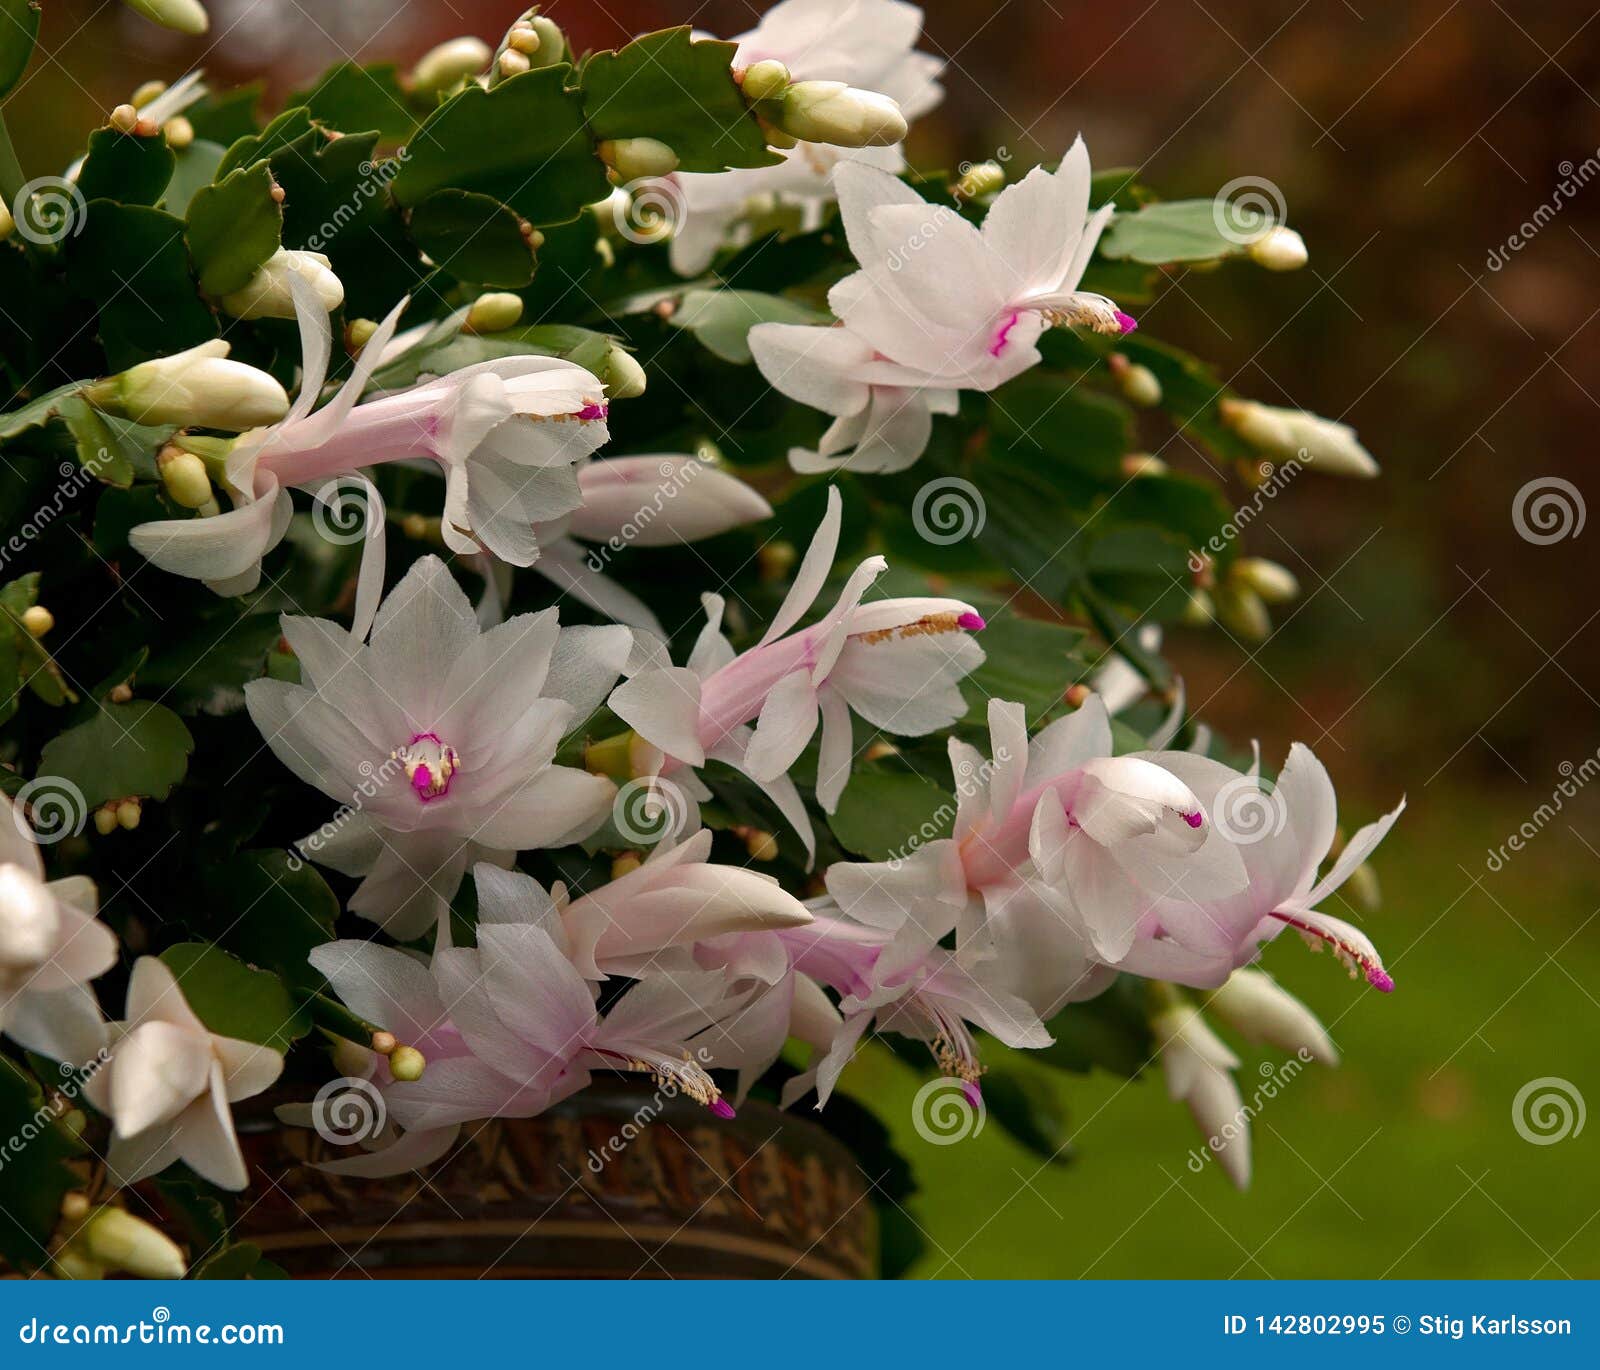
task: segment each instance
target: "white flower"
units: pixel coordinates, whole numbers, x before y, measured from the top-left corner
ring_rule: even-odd
[[[108,927],[94,918],[98,894],[92,881],[80,875],[47,882],[40,854],[20,812],[8,797],[0,801],[0,1030],[26,1048],[74,1065],[82,1065],[92,1058],[105,1040],[100,1012],[87,983],[108,970],[116,959],[117,940]]]
[[[248,1179],[229,1105],[263,1092],[278,1078],[283,1066],[283,1055],[268,1047],[211,1033],[193,1012],[167,965],[152,956],[136,961],[128,987],[126,1020],[111,1024],[110,1060],[86,1080],[85,1093],[94,1106],[113,1120],[113,1140],[106,1162],[116,1181],[127,1186],[181,1159],[204,1179],[228,1190],[244,1189]]]
[[[291,275],[299,275],[311,285],[324,309],[331,312],[344,302],[344,289],[325,254],[279,248],[253,275],[243,287],[221,298],[218,303],[226,313],[241,319],[275,318],[292,319],[296,317],[296,305],[289,279]]]
[[[1241,1063],[1190,1004],[1173,1005],[1156,1016],[1151,1025],[1171,1098],[1185,1102],[1213,1154],[1235,1186],[1242,1190],[1248,1186],[1251,1170],[1249,1120],[1232,1073]]]
[[[260,679],[245,686],[248,711],[273,750],[298,777],[353,809],[301,843],[307,855],[347,874],[366,876],[349,906],[402,939],[418,936],[436,919],[445,932],[449,903],[467,866],[480,859],[508,865],[517,850],[558,846],[580,839],[603,821],[615,791],[608,780],[552,763],[559,740],[598,707],[628,659],[633,635],[624,627],[559,629],[555,610],[515,617],[482,633],[470,604],[441,561],[429,556],[416,563],[382,605],[368,645],[328,621],[285,616],[283,633],[299,659],[305,685]]]
[[[227,359],[232,345],[220,338],[183,351],[139,364],[115,376],[90,384],[81,394],[95,408],[142,424],[218,428],[237,432],[277,422],[289,411],[289,401],[281,385],[263,370]]]

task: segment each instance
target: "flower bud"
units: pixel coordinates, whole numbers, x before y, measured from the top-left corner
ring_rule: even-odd
[[[199,0],[123,0],[128,7],[155,23],[172,30],[193,36],[201,35],[207,32],[209,25],[207,13]]]
[[[133,699],[133,690],[130,684],[126,682],[115,684],[108,693],[108,700],[113,703],[125,703]]]
[[[632,354],[614,343],[607,353],[607,394],[610,399],[634,398],[644,394],[647,386],[647,376],[642,367]]]
[[[1126,455],[1121,461],[1121,470],[1124,477],[1128,479],[1165,475],[1170,470],[1166,463],[1153,455],[1136,453]]]
[[[1230,1072],[1239,1066],[1239,1060],[1205,1022],[1199,1010],[1181,1000],[1159,1011],[1150,1022],[1171,1099],[1185,1101],[1212,1154],[1237,1188],[1246,1188],[1250,1175],[1250,1149],[1249,1118]]]
[[[105,1267],[87,1257],[73,1244],[69,1243],[56,1252],[52,1258],[54,1272],[59,1279],[81,1280],[102,1279],[105,1274]]]
[[[1197,587],[1191,590],[1189,599],[1180,616],[1180,621],[1186,626],[1197,628],[1207,627],[1215,620],[1216,614],[1215,606],[1211,596],[1205,588]]]
[[[797,562],[799,554],[793,543],[783,540],[774,540],[763,545],[757,556],[759,575],[764,582],[773,583],[784,580]]]
[[[370,318],[359,318],[349,321],[346,326],[345,337],[347,348],[352,352],[359,352],[377,331],[378,323]]]
[[[1298,598],[1301,587],[1293,573],[1280,564],[1264,558],[1247,557],[1238,559],[1233,569],[1233,576],[1258,595],[1268,605],[1286,603]]]
[[[769,831],[751,829],[744,833],[744,840],[747,851],[754,861],[769,862],[776,860],[779,854],[779,845],[775,836]]]
[[[789,86],[780,99],[774,124],[797,139],[846,147],[887,146],[904,140],[908,127],[897,103],[883,94],[855,89],[835,81],[803,81]]]
[[[383,1030],[375,1031],[371,1040],[371,1050],[377,1054],[384,1056],[390,1056],[398,1047],[398,1042],[393,1034]]]
[[[1265,640],[1271,632],[1271,621],[1265,603],[1257,592],[1245,585],[1231,579],[1215,588],[1213,595],[1216,618],[1230,631],[1249,642],[1259,642]]]
[[[8,207],[0,200],[0,243],[7,241],[12,235],[15,229],[15,221]]]
[[[121,133],[131,135],[136,131],[139,121],[138,110],[131,104],[124,103],[114,107],[108,119],[108,126]]]
[[[50,632],[55,624],[54,616],[46,606],[35,604],[26,609],[21,616],[21,622],[25,630],[36,639],[41,638]]]
[[[125,830],[133,830],[138,827],[142,816],[142,808],[140,800],[135,797],[121,801],[116,807],[115,813],[118,825]]]
[[[136,89],[131,98],[131,102],[136,109],[141,109],[153,101],[168,89],[167,83],[160,80],[151,80],[143,83]]]
[[[1270,406],[1247,400],[1228,398],[1219,402],[1219,413],[1224,423],[1251,445],[1283,459],[1299,459],[1331,475],[1368,478],[1378,475],[1379,465],[1358,441],[1354,428],[1306,411]]]
[[[104,1207],[90,1217],[74,1242],[92,1260],[108,1268],[147,1278],[180,1279],[186,1274],[187,1266],[181,1249],[159,1229],[119,1208]]]
[[[509,31],[505,40],[506,47],[530,57],[536,54],[543,45],[538,33],[530,23],[518,22]]]
[[[1367,912],[1376,912],[1381,905],[1381,890],[1376,872],[1371,863],[1362,863],[1352,871],[1343,888],[1357,906]]]
[[[389,1068],[395,1080],[403,1082],[413,1082],[422,1078],[426,1064],[426,1059],[421,1051],[412,1046],[399,1046],[389,1055]]]
[[[198,456],[168,444],[158,457],[157,463],[165,489],[174,502],[185,508],[199,509],[214,496],[205,462]]]
[[[1292,1053],[1306,1052],[1313,1058],[1331,1066],[1339,1064],[1339,1055],[1322,1024],[1306,1006],[1282,988],[1268,974],[1252,969],[1239,969],[1208,1000],[1207,1008],[1251,1043],[1264,1043]]]
[[[186,116],[178,115],[167,121],[162,127],[165,138],[169,147],[175,150],[182,150],[192,145],[195,139],[195,131],[191,122]]]
[[[509,48],[500,53],[496,64],[499,77],[510,78],[532,70],[532,64],[528,56],[513,48]]]
[[[1144,365],[1135,363],[1121,353],[1113,353],[1108,359],[1108,367],[1122,394],[1129,402],[1143,408],[1152,408],[1160,404],[1163,396],[1162,386],[1154,372]]]
[[[437,45],[422,56],[413,68],[409,77],[411,89],[420,95],[436,95],[452,89],[460,82],[483,70],[494,55],[488,44],[474,36],[462,36]]]
[[[243,287],[221,298],[219,304],[226,313],[242,319],[277,318],[296,319],[291,277],[298,275],[313,287],[323,307],[330,312],[339,307],[344,299],[344,287],[331,269],[329,258],[321,253],[280,248],[260,267]]]
[[[1308,262],[1308,252],[1301,234],[1286,226],[1276,225],[1250,243],[1247,250],[1251,259],[1268,270],[1279,272],[1297,270]]]
[[[677,168],[680,160],[671,147],[653,138],[639,137],[635,138],[602,141],[596,149],[601,159],[614,169],[618,179],[623,182],[630,182],[641,178],[666,176]]]
[[[507,292],[496,292],[480,295],[469,309],[463,325],[463,331],[476,334],[499,332],[515,326],[521,318],[524,307],[522,299],[515,294]]]
[[[557,64],[567,59],[567,45],[565,36],[559,25],[551,18],[541,15],[534,15],[515,27],[531,29],[538,41],[531,51],[526,54],[532,58],[534,67],[543,67]]]
[[[77,1223],[87,1216],[91,1207],[88,1196],[82,1191],[73,1190],[63,1195],[60,1207],[61,1216],[69,1222]]]
[[[97,833],[102,836],[107,836],[117,829],[117,820],[114,806],[103,806],[95,810],[93,817],[93,822]]]
[[[742,76],[741,89],[748,100],[763,100],[774,99],[781,95],[791,82],[790,72],[782,62],[775,59],[767,59],[757,62],[745,69]]]
[[[954,189],[958,198],[970,200],[983,198],[998,193],[1006,184],[1005,170],[998,162],[987,161],[970,165],[962,174]]]
[[[10,971],[24,971],[36,968],[48,960],[55,948],[60,922],[54,899],[41,882],[15,864],[8,863],[0,867],[0,968]]]
[[[618,880],[638,869],[643,863],[639,854],[635,852],[625,852],[615,857],[612,862],[611,871],[611,880]]]
[[[219,339],[169,356],[142,363],[118,375],[90,384],[80,394],[96,409],[149,426],[171,425],[216,428],[238,432],[275,423],[286,416],[290,403],[282,386],[267,373],[245,364],[228,360],[229,343]]]

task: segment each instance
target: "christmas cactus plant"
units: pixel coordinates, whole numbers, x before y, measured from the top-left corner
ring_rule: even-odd
[[[868,1045],[904,1053],[937,1084],[923,1126],[967,1127],[980,1109],[1048,1155],[1058,1144],[1034,1106],[1042,1069],[1161,1070],[1232,1181],[1249,1179],[1249,1135],[1231,1052],[1211,1024],[1332,1064],[1327,1033],[1254,963],[1286,928],[1380,991],[1394,988],[1369,937],[1328,908],[1396,816],[1339,839],[1329,776],[1304,746],[1268,770],[1193,718],[1160,649],[1160,624],[1210,621],[1258,638],[1294,577],[1244,550],[1250,521],[1291,484],[1377,471],[1348,427],[1237,395],[1209,368],[1135,324],[1161,278],[1198,263],[1293,269],[1306,249],[1269,203],[1163,199],[1129,170],[1095,166],[1081,140],[1026,174],[994,161],[918,172],[901,153],[908,122],[940,102],[940,61],[917,49],[921,12],[901,0],[784,0],[733,42],[674,28],[584,55],[537,9],[519,15],[496,46],[463,37],[412,67],[339,65],[271,116],[195,71],[117,106],[72,167],[28,178],[3,138],[0,547],[0,1138],[0,1250],[13,1268],[64,1276],[273,1270],[227,1242],[230,1196],[251,1185],[233,1113],[250,1107],[317,1130],[347,1094],[372,1120],[327,1167],[373,1178],[445,1162],[482,1119],[533,1117],[608,1072],[634,1072],[727,1118],[751,1095],[822,1116]],[[0,88],[27,68],[37,11],[5,4]],[[1148,451],[1180,432],[1204,454],[1181,472]],[[205,27],[199,3],[135,5],[177,28]],[[167,1201],[128,1206],[132,1184]]]

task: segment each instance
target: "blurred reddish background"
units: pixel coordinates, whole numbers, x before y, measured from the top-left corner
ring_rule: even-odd
[[[1295,402],[1355,424],[1384,467],[1382,480],[1357,486],[1309,476],[1292,486],[1251,529],[1250,549],[1290,565],[1307,591],[1266,645],[1252,653],[1214,633],[1183,632],[1173,648],[1205,713],[1236,738],[1259,734],[1273,756],[1293,737],[1316,744],[1340,779],[1377,794],[1522,780],[1539,789],[1552,766],[1600,744],[1600,629],[1593,627],[1600,527],[1545,547],[1517,536],[1512,501],[1529,479],[1560,475],[1586,491],[1600,410],[1596,280],[1600,259],[1600,186],[1584,185],[1500,271],[1487,259],[1570,178],[1600,177],[1600,72],[1600,24],[1591,5],[1411,4],[1160,1],[1118,7],[1046,0],[989,5],[931,0],[925,46],[949,60],[946,104],[914,132],[913,160],[931,168],[1009,150],[1015,166],[1058,154],[1081,129],[1098,166],[1133,165],[1164,195],[1209,194],[1239,175],[1276,184],[1312,250],[1310,267],[1289,277],[1242,267],[1175,278],[1142,317],[1155,335],[1193,348],[1245,392],[1271,402]],[[280,95],[339,58],[407,61],[440,39],[468,30],[493,40],[518,10],[512,2],[212,0],[213,34],[199,43],[168,35],[115,6],[48,0],[42,63],[9,106],[30,176],[64,165],[106,111],[144,79],[199,63],[226,82],[265,77]],[[640,31],[684,22],[726,36],[751,26],[761,5],[561,1],[548,7],[580,48],[613,45]],[[1201,463],[1154,432],[1150,442],[1176,465]]]

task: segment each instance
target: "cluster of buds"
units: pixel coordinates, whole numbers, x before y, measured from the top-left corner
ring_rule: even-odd
[[[392,1033],[380,1030],[373,1034],[370,1045],[373,1052],[387,1059],[389,1072],[395,1080],[402,1082],[413,1082],[422,1078],[426,1065],[426,1056],[414,1046],[400,1044]]]
[[[489,80],[490,85],[535,69],[549,67],[570,59],[569,48],[564,33],[554,20],[539,13],[538,6],[525,11],[510,27],[493,57]]]
[[[138,827],[142,817],[142,803],[139,797],[134,796],[106,802],[94,811],[93,820],[96,831],[104,837],[119,828],[130,831]]]
[[[1299,596],[1300,588],[1297,578],[1281,564],[1260,557],[1243,557],[1234,562],[1225,578],[1214,585],[1211,591],[1214,617],[1227,629],[1247,641],[1256,642],[1265,640],[1272,628],[1268,607],[1290,602]]]
[[[769,140],[778,146],[793,146],[798,140],[844,147],[889,146],[903,141],[908,126],[898,104],[888,96],[847,86],[844,82],[819,80],[792,81],[787,66],[769,58],[734,73],[748,102],[768,130]]]

